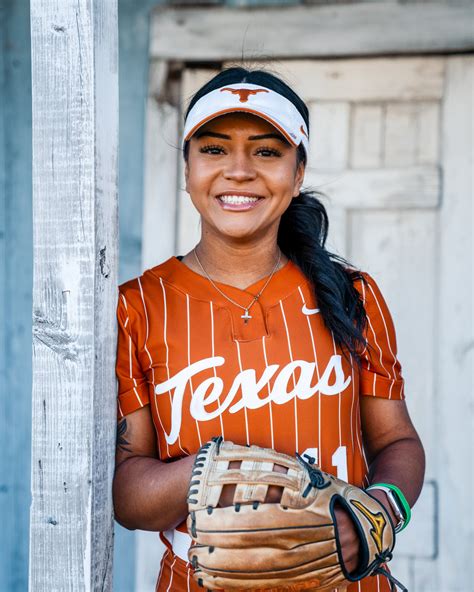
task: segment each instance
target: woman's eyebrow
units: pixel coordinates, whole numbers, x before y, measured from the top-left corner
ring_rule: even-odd
[[[288,144],[287,140],[280,134],[278,133],[268,133],[266,134],[256,135],[247,137],[250,140],[258,140],[267,139],[271,138],[279,140],[284,143]]]
[[[214,137],[224,139],[230,139],[232,138],[228,135],[220,133],[208,131],[204,131],[200,132],[199,131],[195,133],[196,138],[207,137]]]
[[[267,139],[271,138],[276,139],[284,143],[284,144],[288,144],[288,142],[281,134],[277,133],[267,133],[263,134],[250,136],[249,135],[248,140],[260,140]],[[231,136],[217,132],[207,131],[198,132],[195,134],[197,138],[208,137],[212,137],[224,139],[231,139]]]

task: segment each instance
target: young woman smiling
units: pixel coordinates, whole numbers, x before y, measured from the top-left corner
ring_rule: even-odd
[[[327,213],[315,193],[302,191],[309,141],[308,107],[284,81],[268,72],[229,67],[211,80],[195,94],[186,113],[183,143],[186,189],[201,218],[201,239],[185,256],[173,257],[121,286],[117,314],[119,326],[117,361],[119,419],[114,492],[115,518],[126,528],[158,531],[167,548],[160,565],[156,590],[197,591],[187,553],[191,541],[186,528],[188,486],[196,451],[211,437],[220,435],[238,444],[255,444],[293,455],[297,452],[310,458],[324,470],[363,489],[373,484],[370,494],[382,504],[399,530],[406,526],[409,510],[420,494],[424,472],[424,450],[408,415],[392,317],[375,280],[325,248],[328,225]],[[340,506],[336,513],[342,556],[348,573],[357,571],[360,557],[359,535],[347,512]],[[377,575],[348,585],[349,592],[386,592],[391,589],[388,577]],[[280,489],[271,487],[266,502],[279,503]],[[232,504],[232,491],[226,491],[223,504]],[[406,506],[400,510],[400,500],[391,490],[398,490]]]

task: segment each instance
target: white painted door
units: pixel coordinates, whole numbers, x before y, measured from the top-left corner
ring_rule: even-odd
[[[472,237],[473,219],[473,116],[472,112],[474,60],[472,56],[373,58],[279,62],[279,71],[308,104],[311,114],[311,151],[305,186],[323,191],[330,218],[329,247],[376,277],[394,317],[406,385],[407,403],[428,455],[425,488],[413,512],[413,523],[399,537],[392,571],[413,592],[469,592],[472,578],[472,526],[469,489],[453,485],[461,476],[472,484],[472,422],[473,294],[472,283],[473,261]],[[183,188],[181,158],[175,158],[177,185],[174,235],[167,244],[170,253],[185,254],[200,238],[199,217]],[[200,69],[184,69],[181,81],[181,103],[173,113],[174,122],[181,121],[185,102],[215,71]],[[157,232],[145,232],[144,243],[146,253],[163,253],[163,242]],[[138,552],[138,582],[142,582],[151,565],[144,565]],[[147,196],[148,208],[154,197]]]

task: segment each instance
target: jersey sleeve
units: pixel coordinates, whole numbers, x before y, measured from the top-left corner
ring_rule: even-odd
[[[395,328],[392,317],[386,302],[376,282],[368,273],[363,273],[367,283],[357,280],[356,286],[362,296],[367,317],[367,323],[365,334],[367,345],[361,355],[360,394],[370,396],[399,400],[405,400],[404,387],[404,380],[401,365],[397,357],[397,345]]]
[[[134,341],[132,325],[133,311],[131,307],[128,303],[125,295],[119,291],[119,295],[117,307],[117,314],[118,332],[117,341],[116,374],[118,381],[118,385],[117,410],[119,419],[149,403],[149,399],[147,379],[141,367],[137,353],[136,338]]]

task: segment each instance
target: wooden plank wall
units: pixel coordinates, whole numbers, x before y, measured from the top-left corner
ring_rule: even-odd
[[[438,248],[441,277],[438,299],[439,331],[436,353],[437,374],[436,379],[436,405],[438,460],[441,471],[439,503],[439,561],[442,566],[438,582],[439,590],[472,590],[473,576],[472,559],[474,555],[474,522],[472,518],[471,502],[472,496],[464,483],[472,485],[474,476],[472,459],[474,412],[474,287],[473,283],[474,257],[473,243],[474,207],[474,56],[459,56],[449,61],[447,66],[445,100],[443,107],[442,151],[444,194],[439,224]],[[461,542],[461,548],[457,552],[451,541]],[[423,590],[421,581],[418,587]]]
[[[34,234],[32,434],[29,589],[37,592],[56,590],[112,590],[113,521],[112,516],[112,483],[116,418],[115,377],[118,221],[117,198],[118,103],[118,25],[117,2],[112,0],[71,0],[59,4],[45,0],[31,0],[32,89],[33,203]]]

